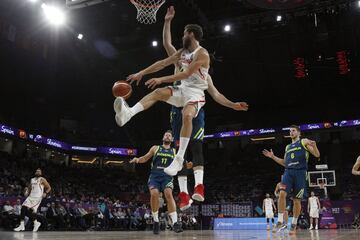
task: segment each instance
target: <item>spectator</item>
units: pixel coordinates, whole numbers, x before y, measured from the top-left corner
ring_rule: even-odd
[[[18,216],[20,216],[21,212],[21,206],[22,208],[21,201],[22,200],[18,199],[17,198],[16,203],[13,207],[14,209],[14,214]]]

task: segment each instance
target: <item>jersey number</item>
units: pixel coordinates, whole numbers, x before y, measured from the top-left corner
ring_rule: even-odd
[[[167,158],[162,158],[161,161],[161,162],[164,166],[167,162]]]
[[[291,153],[291,159],[294,159],[295,157],[294,153]]]

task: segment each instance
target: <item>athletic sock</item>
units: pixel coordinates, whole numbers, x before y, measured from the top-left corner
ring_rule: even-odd
[[[178,180],[180,191],[180,192],[184,192],[188,194],[188,187],[187,180],[187,176],[178,176]]]
[[[177,212],[175,211],[176,212],[169,213],[169,215],[171,219],[173,224],[175,224],[177,221]]]
[[[144,110],[144,109],[143,105],[139,102],[137,103],[131,108],[130,109],[132,116],[133,116],[140,112]]]
[[[158,211],[154,212],[152,212],[152,214],[154,222],[159,222],[158,213]]]
[[[293,224],[297,225],[298,218],[294,217],[293,216],[292,223]]]
[[[278,213],[278,222],[283,223],[284,219],[283,221],[283,215],[285,214],[281,213]]]
[[[179,148],[177,155],[177,156],[181,156],[182,160],[184,158],[185,152],[187,148],[190,138],[184,137],[180,137],[180,141]],[[183,164],[182,162],[181,164]]]
[[[204,170],[200,169],[196,170],[194,170],[195,186],[195,187],[200,184],[204,184],[203,183]]]

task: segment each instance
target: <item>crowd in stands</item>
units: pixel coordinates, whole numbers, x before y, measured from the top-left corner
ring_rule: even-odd
[[[46,178],[52,187],[51,194],[44,199],[38,213],[43,222],[42,227],[49,229],[100,230],[120,229],[127,230],[149,229],[152,225],[152,220],[147,187],[147,174],[139,174],[117,168],[111,169],[104,169],[93,167],[65,166],[38,158],[23,156],[16,156],[0,153],[0,202],[1,210],[0,227],[11,229],[19,223],[20,206],[24,199],[24,188],[34,174],[36,168],[41,167]],[[219,149],[205,148],[206,172],[205,171],[206,197],[205,204],[213,204],[251,202],[253,207],[260,206],[266,193],[273,194],[275,186],[280,180],[283,169],[270,159],[264,158],[261,154],[262,149],[271,147],[277,155],[281,156],[286,145],[267,146],[263,144],[250,144],[244,147],[231,147],[232,151],[228,150],[226,145]],[[336,170],[337,178],[337,187],[329,189],[329,193],[336,199],[360,199],[360,185],[358,180],[350,174],[353,161],[347,161],[342,164],[331,159],[331,155],[337,154],[344,159],[354,160],[356,145],[350,147],[346,143],[340,155],[335,151],[334,145],[328,144],[319,144],[322,151],[322,163],[326,162]],[[185,228],[198,228],[197,224],[200,220],[198,216],[190,212],[178,214]],[[160,219],[162,228],[171,227],[167,219],[166,207],[164,207]],[[194,184],[190,173],[189,182],[189,191]],[[175,186],[174,196],[177,196],[178,187]],[[313,158],[310,162],[310,167],[314,168]],[[253,215],[257,216],[256,210]]]
[[[50,195],[45,198],[38,210],[38,218],[42,223],[42,228],[50,230],[143,230],[151,228],[153,223],[149,201],[149,196],[146,192],[146,183],[135,175],[118,169],[108,169],[104,171],[94,168],[72,168],[61,166],[48,162],[46,165],[42,166],[43,172],[53,189]],[[14,228],[19,222],[21,204],[24,200],[24,188],[34,174],[35,170],[41,163],[2,154],[0,158],[0,195],[1,211],[0,226],[9,229]],[[161,200],[163,206],[160,220],[162,229],[171,228],[171,224],[168,220],[165,201]],[[182,220],[184,229],[197,227],[192,217],[181,213],[178,217]]]

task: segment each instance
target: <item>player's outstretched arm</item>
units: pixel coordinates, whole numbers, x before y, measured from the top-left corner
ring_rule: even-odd
[[[317,149],[317,145],[315,141],[307,139],[302,139],[302,141],[305,146],[310,153],[317,158],[320,158],[320,153],[318,147]]]
[[[321,205],[318,197],[317,198],[318,209],[321,209]]]
[[[171,22],[175,15],[175,11],[173,6],[170,6],[167,10],[167,12],[165,16],[165,19],[163,29],[163,34],[162,32],[163,38],[163,45],[168,55],[169,56],[174,55],[172,54],[176,53],[176,48],[172,45],[171,28]]]
[[[145,155],[138,158],[136,158],[136,157],[129,161],[129,163],[135,163],[137,164],[142,163],[146,163],[150,158],[154,156],[156,151],[158,147],[156,146],[152,146],[149,151]]]
[[[166,76],[159,78],[153,78],[149,80],[144,84],[148,86],[148,88],[154,89],[157,85],[159,85],[163,83],[172,83],[176,81],[184,80],[188,78],[194,73],[199,70],[202,66],[209,66],[210,60],[208,52],[204,49],[200,49],[195,55],[194,59],[186,70],[175,74],[174,75]],[[179,54],[180,57],[181,50],[180,50],[174,55]],[[172,62],[175,63],[176,61]]]
[[[265,156],[272,159],[273,160],[279,164],[285,167],[285,157],[284,155],[284,159],[280,158],[275,156],[271,148],[270,151],[269,151],[265,149],[262,152],[264,156]]]
[[[238,111],[247,111],[248,109],[248,104],[245,102],[233,102],[228,99],[222,94],[220,93],[213,83],[212,79],[210,75],[208,75],[207,80],[208,84],[208,88],[207,90],[210,95],[214,100],[215,101],[221,105],[235,110]]]
[[[127,81],[130,81],[130,84],[134,83],[132,82],[137,82],[137,84],[138,86],[140,82],[142,78],[142,77],[148,74],[156,72],[161,70],[170,65],[175,64],[178,60],[180,56],[181,51],[179,50],[172,55],[165,59],[161,60],[158,61],[146,68],[138,72],[139,73],[132,74],[127,77]]]
[[[360,165],[360,156],[359,156],[356,161],[352,169],[352,174],[355,175],[360,175],[360,169],[359,171]]]

